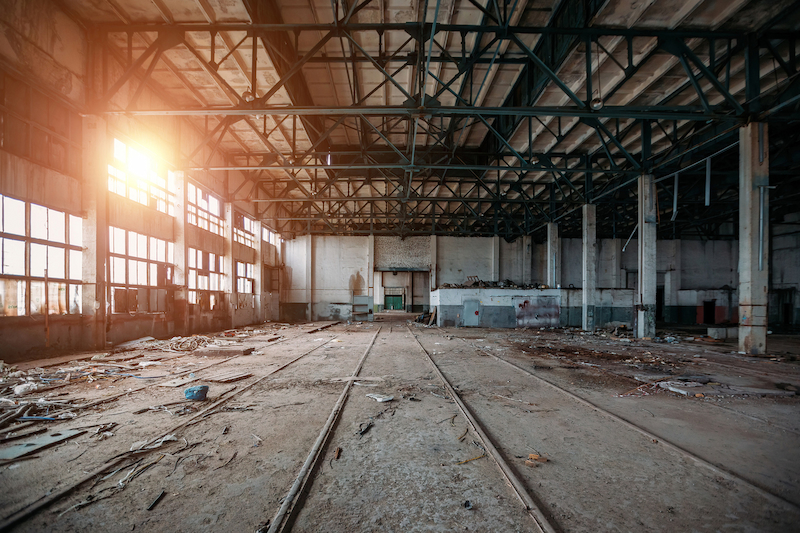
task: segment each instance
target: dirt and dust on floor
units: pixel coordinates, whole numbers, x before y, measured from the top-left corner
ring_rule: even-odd
[[[163,340],[142,338],[105,352],[75,354],[3,366],[0,394],[0,531],[327,531],[566,531],[797,531],[800,518],[800,377],[798,336],[771,337],[769,358],[739,355],[735,344],[679,330],[663,330],[652,340],[635,339],[624,330],[588,332],[572,329],[516,329],[439,328],[413,314],[387,313],[363,323],[266,324],[213,334]]]

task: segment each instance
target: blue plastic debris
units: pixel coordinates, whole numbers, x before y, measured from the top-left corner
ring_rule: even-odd
[[[200,386],[195,386],[185,389],[184,393],[187,400],[204,401],[206,397],[209,387],[205,385]]]

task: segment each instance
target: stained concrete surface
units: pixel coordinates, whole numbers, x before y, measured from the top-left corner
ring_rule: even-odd
[[[559,531],[791,531],[800,521],[800,446],[798,398],[739,394],[687,399],[649,384],[659,379],[702,375],[741,387],[777,389],[775,383],[800,384],[792,337],[783,340],[784,352],[773,360],[732,355],[729,345],[695,342],[657,343],[559,330],[501,330],[407,326],[408,313],[384,313],[373,324],[342,324],[307,335],[312,326],[263,329],[270,334],[242,333],[241,344],[256,351],[196,373],[200,379],[228,369],[252,372],[254,376],[231,384],[210,383],[210,402],[232,388],[241,389],[305,352],[311,352],[185,428],[173,432],[176,438],[105,480],[83,485],[15,527],[13,531],[162,531],[253,531],[274,516],[349,376],[376,331],[380,331],[301,502],[292,529],[296,531],[536,531],[535,525],[488,457],[457,464],[482,455],[478,440],[447,396],[412,335],[416,335],[457,390],[514,471]],[[172,406],[133,413],[182,399],[182,389],[150,386],[50,425],[49,429],[87,428],[86,434],[27,459],[0,466],[1,505],[5,516],[52,491],[69,486],[136,442],[165,434],[198,412],[200,406]],[[618,415],[730,473],[726,476],[660,444],[485,354],[493,353]],[[122,363],[159,362],[133,374],[156,376],[204,366],[215,359],[161,351],[140,351],[104,358]],[[51,399],[79,404],[141,386],[144,380],[122,376],[116,381],[71,384],[51,392]],[[121,491],[114,489],[129,471],[152,464]],[[540,453],[551,460],[534,468],[523,462],[529,453]],[[378,403],[365,396],[372,392],[395,396],[392,402]],[[66,367],[71,364],[63,359],[28,365]],[[100,440],[99,424],[112,424],[110,437]],[[145,510],[162,490],[166,495],[152,511]],[[266,341],[276,332],[284,337],[280,343]],[[374,425],[362,435],[357,434],[370,421]]]

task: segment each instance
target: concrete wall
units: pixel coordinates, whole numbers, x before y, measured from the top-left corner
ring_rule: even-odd
[[[404,239],[391,236],[375,236],[375,270],[429,270],[431,265],[430,250],[430,237],[408,237]]]
[[[369,246],[368,237],[342,237],[314,236],[313,241],[313,250],[312,273],[314,286],[312,294],[312,319],[320,319],[341,320],[350,318],[352,309],[352,296],[357,295],[368,295],[367,276],[369,261],[368,252]]]
[[[499,281],[492,278],[493,250],[493,238],[488,238],[437,237],[437,261],[439,272],[439,286],[446,283],[455,284],[461,284],[466,282],[468,276],[477,276],[480,280],[493,281]]]

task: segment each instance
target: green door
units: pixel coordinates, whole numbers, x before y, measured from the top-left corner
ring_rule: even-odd
[[[402,310],[403,306],[402,305],[402,296],[390,296],[386,295],[385,298],[385,310]]]

